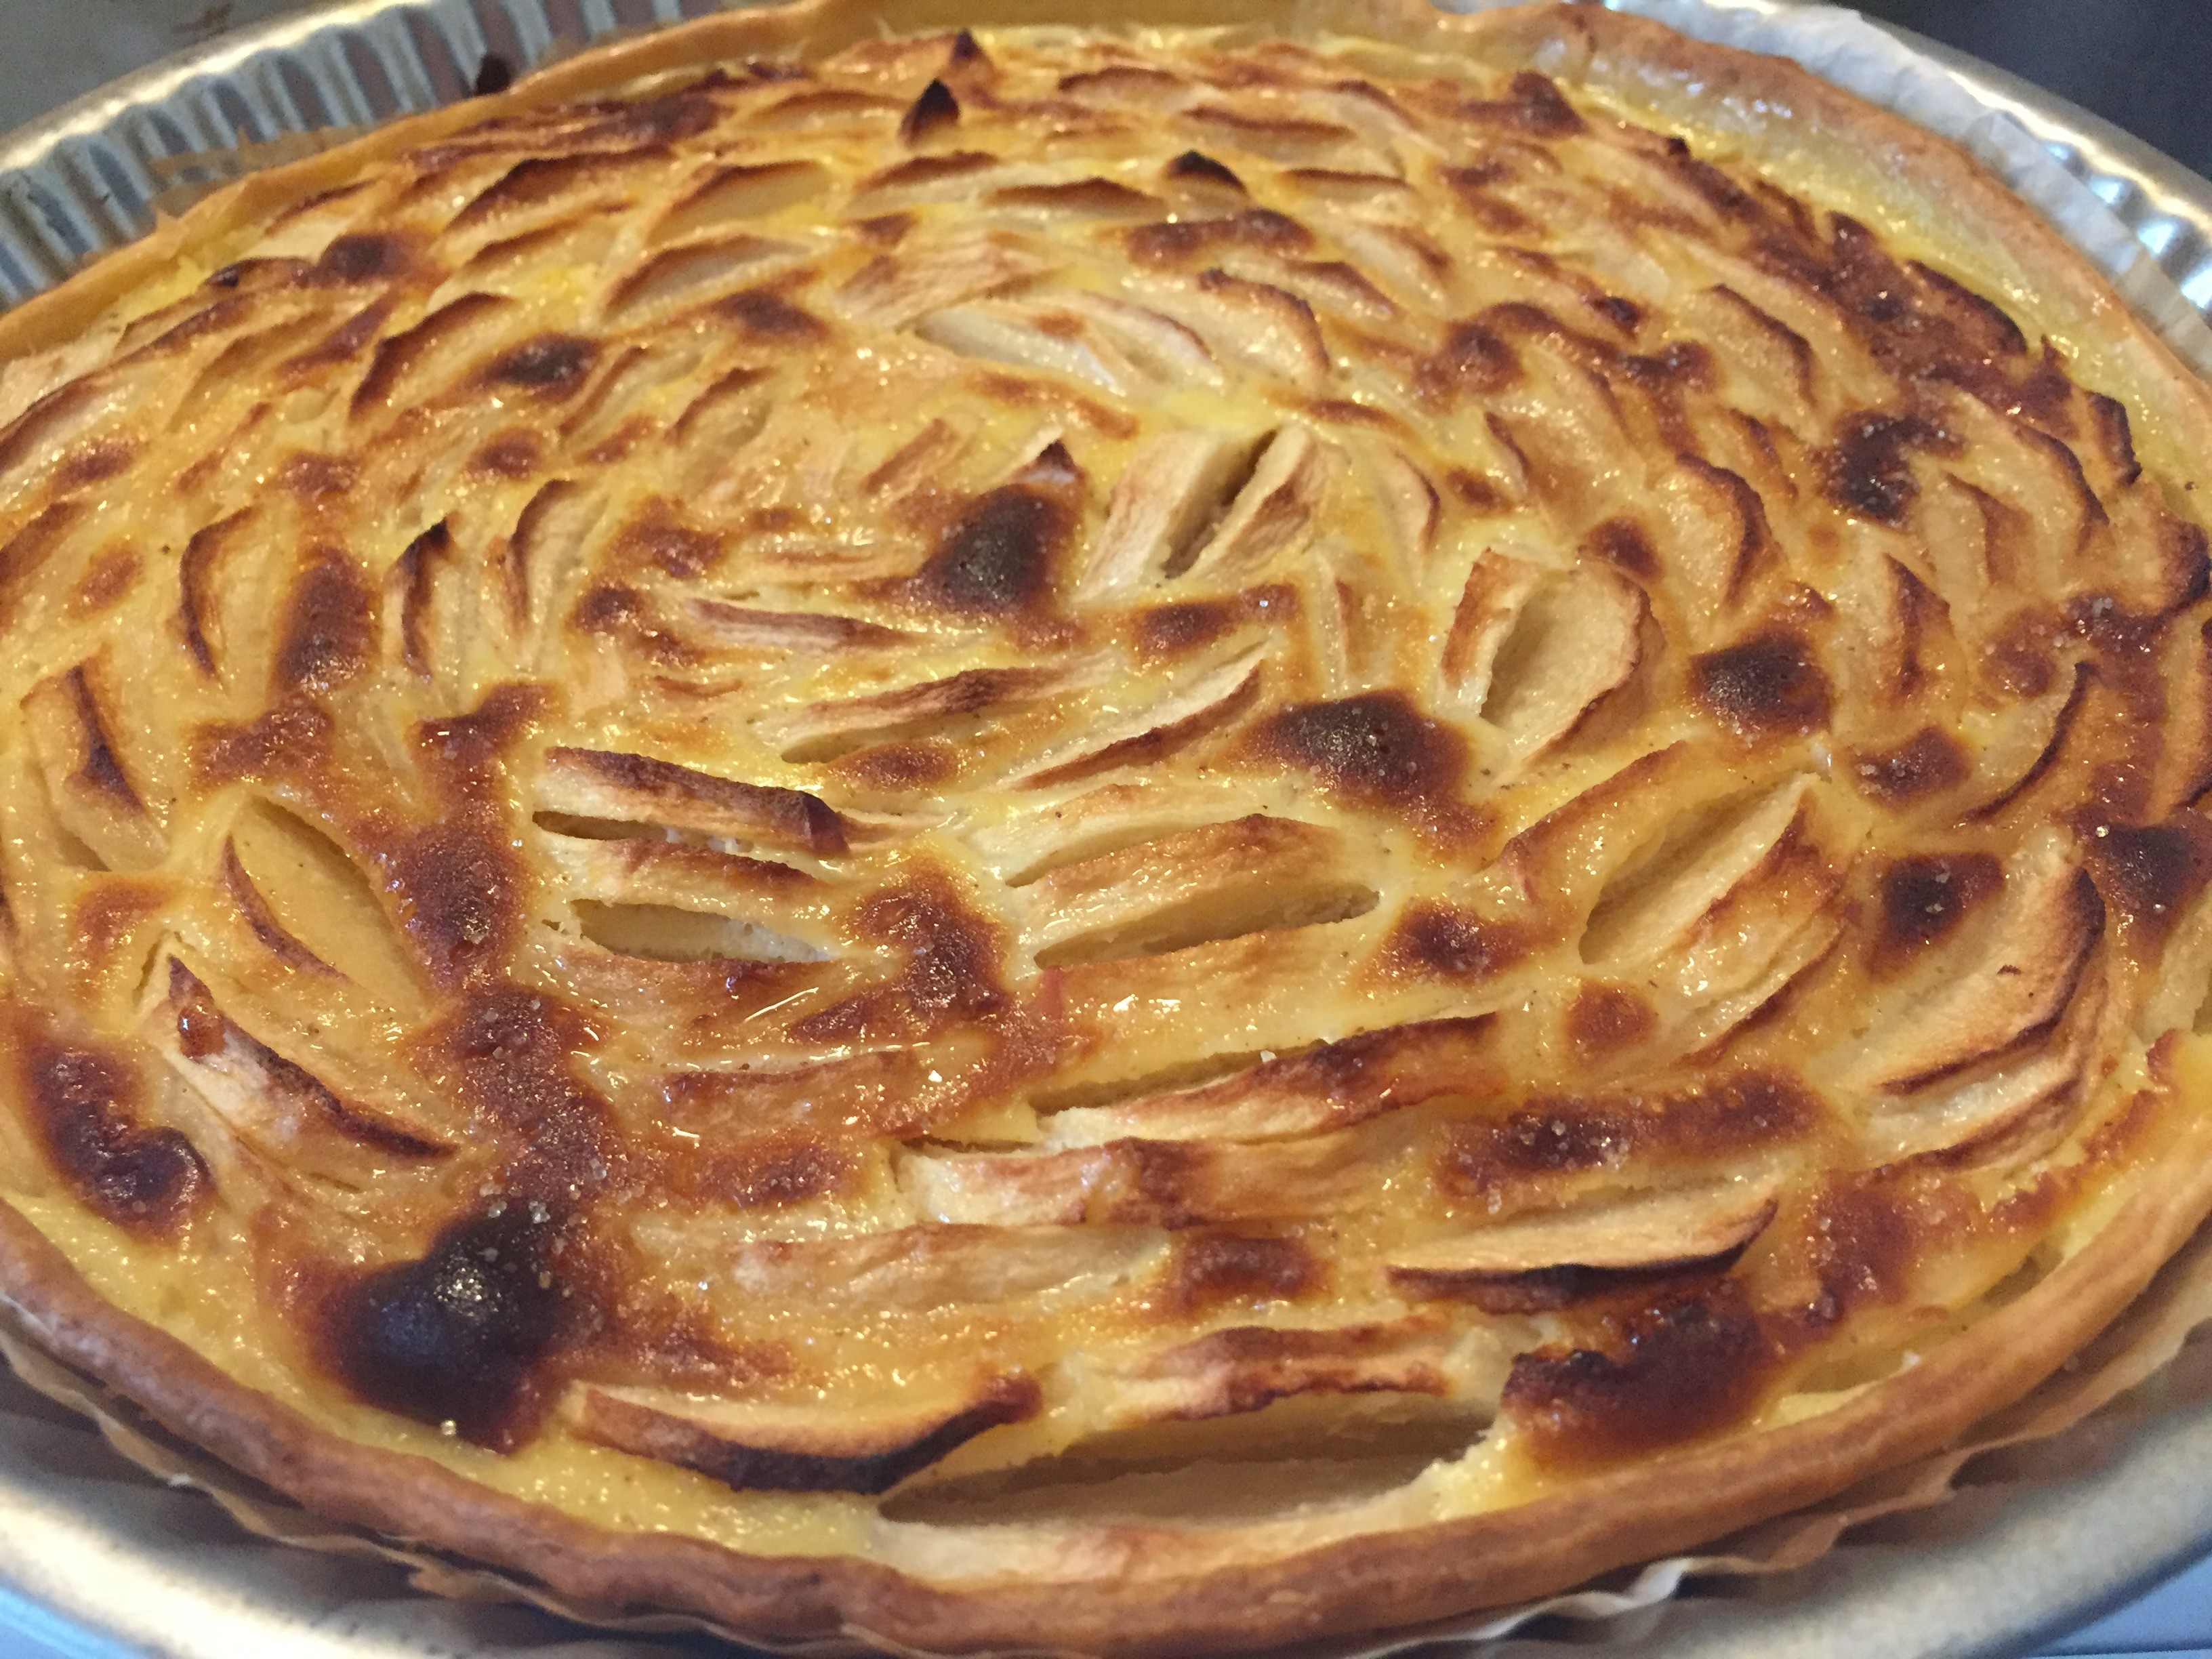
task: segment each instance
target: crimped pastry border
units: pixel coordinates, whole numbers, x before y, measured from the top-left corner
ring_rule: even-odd
[[[426,1460],[356,1445],[228,1376],[175,1338],[109,1305],[27,1219],[0,1204],[0,1285],[46,1346],[140,1403],[167,1427],[318,1512],[520,1571],[584,1602],[684,1608],[733,1628],[784,1637],[872,1632],[938,1650],[1036,1644],[1125,1656],[1238,1650],[1375,1627],[1378,1609],[1407,1624],[1548,1593],[1617,1565],[1666,1553],[1801,1505],[1881,1468],[1929,1453],[2033,1387],[2118,1313],[2212,1209],[2212,1134],[2201,1126],[2179,1139],[2098,1237],[2033,1290],[1900,1376],[1815,1419],[1620,1469],[1520,1507],[1190,1577],[1176,1573],[1176,1534],[1169,1529],[1102,1528],[1100,1553],[1124,1563],[1114,1579],[940,1589],[867,1560],[749,1556],[697,1540],[620,1534],[489,1491]],[[1651,23],[1588,8],[1546,6],[1451,18],[1415,0],[1302,0],[1278,15],[1281,33],[1346,33],[1460,50],[1491,64],[1532,64],[1668,117],[1722,130],[1782,161],[1800,158],[1866,179],[1908,230],[1963,252],[2013,305],[2070,345],[2090,378],[2124,391],[2145,413],[2144,447],[2172,459],[2212,455],[2212,395],[2180,367],[2073,247],[1957,148],[1831,87],[1792,64],[1687,40]],[[890,5],[802,0],[792,6],[714,17],[593,52],[534,76],[513,93],[406,121],[323,155],[240,181],[145,240],[0,319],[0,359],[69,338],[138,283],[364,166],[483,117],[560,100],[720,58],[773,51],[826,54],[875,30],[1086,21],[1073,0],[959,8],[942,0]],[[1122,21],[1247,24],[1231,0],[1140,0]]]
[[[54,1354],[119,1390],[168,1429],[321,1515],[501,1566],[588,1604],[693,1612],[734,1630],[787,1638],[850,1632],[945,1652],[1031,1645],[1127,1659],[1240,1651],[1374,1629],[1378,1607],[1405,1626],[1556,1592],[1607,1569],[1680,1549],[1815,1501],[1874,1473],[1933,1452],[2042,1382],[2131,1302],[2212,1211],[2212,1130],[2200,1125],[2176,1142],[2159,1180],[2134,1194],[2094,1240],[2030,1291],[1905,1372],[1817,1418],[1613,1472],[1527,1504],[1404,1533],[1364,1535],[1292,1556],[1184,1578],[1173,1577],[1176,1533],[1118,1528],[1106,1535],[1127,1565],[1113,1580],[945,1589],[866,1560],[744,1554],[698,1540],[620,1534],[490,1491],[424,1458],[367,1448],[314,1425],[295,1410],[239,1382],[174,1337],[112,1306],[19,1212],[0,1204],[0,1284],[32,1335]]]

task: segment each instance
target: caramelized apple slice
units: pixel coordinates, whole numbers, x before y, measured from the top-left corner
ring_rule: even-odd
[[[1644,1193],[1565,1209],[1526,1212],[1505,1221],[1396,1253],[1389,1259],[1389,1279],[1406,1294],[1424,1298],[1464,1299],[1500,1314],[1554,1306],[1633,1276],[1715,1261],[1744,1248],[1776,1214],[1780,1181],[1771,1174]]]
[[[831,1492],[881,1494],[987,1430],[1031,1418],[1042,1407],[1042,1395],[1035,1381],[1017,1372],[980,1376],[966,1389],[930,1401],[904,1389],[866,1401],[827,1400],[791,1403],[708,1399],[665,1389],[587,1386],[573,1390],[566,1408],[574,1431],[586,1439],[706,1474],[739,1491]]]

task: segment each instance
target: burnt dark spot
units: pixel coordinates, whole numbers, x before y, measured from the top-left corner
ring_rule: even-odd
[[[1074,489],[1084,483],[1084,469],[1075,465],[1075,457],[1069,452],[1067,438],[1053,438],[1022,471],[1022,477],[1033,483],[1059,489]]]
[[[930,602],[960,614],[987,615],[1030,609],[1049,596],[1054,564],[1072,531],[1069,512],[1060,499],[1042,490],[1017,483],[990,491],[972,502],[945,533],[938,550],[915,580],[919,592]]]
[[[477,326],[481,321],[514,303],[503,296],[477,291],[461,295],[433,312],[407,331],[377,340],[368,370],[356,388],[349,408],[351,417],[357,419],[379,408],[390,406],[401,384],[419,367],[434,361],[441,349]]]
[[[1988,853],[1972,853],[1910,855],[1895,860],[1882,871],[1877,882],[1878,925],[1869,953],[1869,970],[1878,978],[1893,974],[1923,951],[1948,937],[1973,908],[2002,889],[2001,863]]]
[[[1756,198],[1717,167],[1696,156],[1686,141],[1678,136],[1667,140],[1665,154],[1669,170],[1723,216],[1749,224],[1758,225],[1765,216]]]
[[[646,598],[635,588],[627,588],[611,581],[601,581],[580,597],[568,618],[584,632],[606,635],[632,633],[638,620],[646,617]]]
[[[1485,1062],[1480,1056],[1495,1023],[1490,1015],[1422,1022],[1356,1034],[1293,1056],[1268,1060],[1245,1076],[1230,1079],[1218,1087],[1233,1093],[1249,1081],[1328,1101],[1364,1115],[1373,1107],[1411,1104],[1440,1092],[1456,1092],[1468,1086]]]
[[[126,547],[109,550],[91,563],[69,595],[67,605],[71,618],[82,619],[98,616],[120,603],[135,588],[143,570],[143,562],[137,552]]]
[[[1901,525],[1919,489],[1907,458],[1911,451],[1937,447],[1943,441],[1935,428],[1918,416],[1863,410],[1845,417],[1838,423],[1837,441],[1828,456],[1825,489],[1831,500],[1850,513],[1887,525]]]
[[[2161,622],[2165,614],[2195,603],[2212,589],[2212,539],[2203,528],[2191,521],[2169,515],[2161,515],[2159,532],[2160,550],[2163,564],[2164,589],[2156,603]]]
[[[2091,394],[2087,399],[2091,416],[2100,445],[2120,486],[2132,484],[2141,475],[2142,470],[2134,449],[2128,411],[2123,403],[2101,394]]]
[[[689,580],[702,576],[720,562],[725,550],[720,537],[684,524],[672,504],[657,495],[646,501],[637,516],[619,532],[614,547],[617,558],[629,564],[653,566],[669,576]]]
[[[1479,516],[1494,516],[1511,510],[1514,501],[1509,492],[1494,480],[1461,468],[1453,468],[1445,474],[1445,482],[1455,495],[1469,511]]]
[[[1116,1148],[1122,1168],[1119,1187],[1086,1218],[1111,1224],[1143,1225],[1178,1231],[1202,1224],[1205,1218],[1192,1194],[1204,1177],[1209,1150],[1198,1143],[1139,1140],[1121,1141]]]
[[[849,1190],[860,1175],[860,1164],[848,1151],[827,1142],[787,1134],[714,1148],[678,1166],[672,1185],[684,1197],[749,1210],[775,1209],[801,1204]]]
[[[1914,696],[1923,685],[1927,672],[1923,647],[1931,628],[1948,624],[1948,609],[1942,600],[1905,565],[1893,559],[1888,562],[1899,622],[1899,638],[1894,661],[1894,677],[1885,676],[1884,690],[1897,700]]]
[[[343,456],[303,453],[292,455],[279,470],[276,481],[282,489],[307,501],[344,496],[357,485],[360,470],[358,463]]]
[[[1394,690],[1286,708],[1262,725],[1255,740],[1261,752],[1313,775],[1332,789],[1361,801],[1398,806],[1444,800],[1456,791],[1468,763],[1464,740],[1455,730],[1423,714],[1403,693]]]
[[[437,1036],[442,1052],[469,1068],[492,1065],[516,1078],[557,1070],[575,1033],[574,1017],[561,1005],[514,986],[501,986],[470,996]],[[495,1109],[493,1115],[503,1122],[527,1121],[527,1101],[519,1093],[505,1099],[489,1101]]]
[[[1656,581],[1662,574],[1658,556],[1647,532],[1632,518],[1615,517],[1595,526],[1585,538],[1583,550],[1589,556],[1606,562],[1641,582]]]
[[[351,361],[377,339],[392,312],[392,301],[386,297],[369,304],[301,353],[280,363],[274,377],[280,385],[298,385],[311,381],[326,371]]]
[[[988,66],[990,62],[988,55],[970,31],[963,27],[955,36],[949,52],[948,62],[953,65],[965,67]]]
[[[1830,710],[1830,685],[1808,641],[1792,632],[1775,631],[1692,659],[1691,677],[1692,696],[1711,714],[1746,741],[1810,732],[1826,724]]]
[[[200,339],[229,331],[246,320],[252,309],[243,297],[233,296],[216,301],[163,331],[151,343],[143,349],[143,355],[153,355],[181,348]]]
[[[696,660],[697,655],[685,641],[662,625],[653,603],[635,587],[625,584],[597,583],[580,597],[569,617],[574,628],[587,635],[625,640],[634,651],[658,663],[684,664]]]
[[[115,750],[105,720],[84,665],[81,665],[68,672],[63,686],[71,705],[83,744],[83,757],[72,781],[91,792],[103,795],[129,811],[143,813],[143,804]]]
[[[1441,902],[1422,902],[1409,905],[1385,941],[1377,964],[1389,976],[1437,977],[1469,982],[1488,979],[1515,966],[1528,955],[1531,942],[1522,930]]]
[[[1500,175],[1494,166],[1484,165],[1473,167],[1445,169],[1442,176],[1461,204],[1484,231],[1495,237],[1511,237],[1530,230],[1531,222],[1523,212],[1492,191],[1488,186]]]
[[[1801,1230],[1808,1267],[1816,1290],[1796,1316],[1814,1333],[1827,1331],[1859,1307],[1898,1304],[1906,1293],[1917,1251],[1911,1215],[1901,1195],[1887,1186],[1879,1172],[1872,1176],[1835,1175],[1812,1205]]]
[[[441,985],[455,985],[486,969],[506,949],[519,922],[522,875],[507,836],[471,814],[424,827],[406,836],[378,860],[404,932],[425,969]]]
[[[2024,374],[2001,362],[1960,356],[1937,362],[1929,372],[1932,378],[1954,385],[1997,412],[2025,423],[2021,428],[2021,435],[2045,439],[2062,448],[2059,439],[2074,437],[2077,428],[2071,407],[2075,389],[2055,347],[2046,342],[2043,356]]]
[[[734,294],[715,303],[714,313],[735,326],[748,339],[762,344],[788,344],[817,341],[827,337],[828,328],[820,319],[769,288],[757,288]]]
[[[411,1046],[421,1070],[471,1107],[483,1136],[495,1136],[508,1143],[506,1184],[509,1196],[562,1206],[583,1200],[616,1178],[623,1147],[606,1100],[571,1072],[572,1057],[595,1048],[599,1036],[586,1022],[556,998],[486,976],[465,993],[454,1014]]]
[[[1448,406],[1461,396],[1486,396],[1506,389],[1520,380],[1522,371],[1519,358],[1510,344],[1490,327],[1477,320],[1450,324],[1437,350],[1419,361],[1414,369],[1414,384],[1420,396],[1431,405]]]
[[[1620,295],[1601,295],[1588,300],[1587,303],[1601,316],[1619,328],[1625,334],[1632,334],[1640,325],[1644,314],[1643,308],[1632,301]]]
[[[1673,378],[1664,367],[1669,358],[1625,356],[1603,338],[1570,326],[1545,307],[1524,301],[1507,301],[1486,307],[1475,319],[1501,336],[1545,339],[1580,366],[1595,373],[1615,370],[1634,376],[1633,365],[1642,365],[1642,377],[1651,385],[1663,386]]]
[[[541,1366],[576,1320],[569,1287],[558,1271],[562,1231],[540,1205],[495,1200],[483,1212],[449,1224],[422,1259],[372,1271],[337,1287],[324,1306],[324,1344],[330,1370],[365,1402],[421,1422],[451,1425],[460,1438],[507,1452],[530,1438],[545,1402]]]
[[[1147,658],[1170,657],[1182,654],[1210,644],[1224,635],[1242,620],[1244,608],[1232,599],[1176,603],[1156,606],[1138,614],[1133,629],[1137,651]]]
[[[80,972],[100,973],[122,967],[125,950],[135,946],[143,952],[149,943],[143,930],[174,898],[153,881],[134,881],[112,876],[88,886],[70,908],[63,924],[76,949],[71,964]]]
[[[2112,593],[2090,592],[2075,593],[2068,599],[2065,614],[2068,628],[2075,635],[2090,642],[2097,653],[2115,672],[2115,684],[2124,684],[2127,678],[2127,659],[2147,656],[2154,647],[2162,629],[2163,617],[2130,610]]]
[[[1610,1314],[1601,1323],[1597,1347],[1549,1348],[1516,1357],[1504,1389],[1500,1407],[1519,1427],[1539,1461],[1560,1467],[1607,1462],[1680,1443],[1732,1426],[1751,1413],[1778,1368],[1781,1355],[1735,1280],[1723,1278],[1692,1296],[1659,1299],[1630,1312]]]
[[[360,181],[352,184],[337,184],[326,191],[316,191],[313,195],[303,197],[272,219],[272,226],[285,226],[313,212],[319,212],[342,201],[351,201],[368,187]],[[245,261],[249,266],[257,264],[270,264],[270,261]]]
[[[1314,246],[1313,234],[1297,221],[1273,210],[1255,208],[1223,217],[1165,221],[1135,228],[1127,234],[1125,243],[1133,258],[1153,264],[1176,263],[1219,246],[1248,246],[1279,253],[1305,252]]]
[[[959,773],[961,756],[957,747],[939,738],[876,744],[843,757],[834,764],[838,775],[862,787],[886,793],[909,793],[938,788],[951,781]]]
[[[1736,1073],[1667,1092],[1540,1097],[1497,1121],[1462,1122],[1453,1129],[1437,1175],[1446,1192],[1486,1200],[1531,1177],[1620,1167],[1632,1158],[1662,1162],[1672,1159],[1700,1161],[1734,1157],[1803,1139],[1815,1130],[1825,1115],[1820,1101],[1804,1084],[1787,1073],[1758,1071]]]
[[[1566,1012],[1565,1021],[1567,1039],[1577,1059],[1586,1064],[1611,1056],[1647,1041],[1657,1030],[1657,1012],[1645,998],[1630,987],[1592,983],[1583,986]]]
[[[478,775],[509,752],[528,728],[544,715],[549,702],[548,688],[538,683],[516,680],[490,688],[472,710],[423,721],[414,728],[415,748],[427,771],[463,799],[480,793]]]
[[[119,1054],[54,1042],[42,1034],[27,1035],[19,1049],[23,1091],[31,1123],[52,1167],[77,1198],[109,1222],[129,1231],[149,1237],[173,1237],[213,1200],[215,1185],[203,1161],[185,1135],[175,1128],[143,1127],[139,1119],[142,1085],[136,1069]]]
[[[1572,1263],[1510,1273],[1485,1273],[1438,1269],[1392,1268],[1389,1278],[1401,1294],[1424,1299],[1464,1303],[1489,1314],[1502,1316],[1550,1312],[1598,1302],[1616,1303],[1625,1296],[1643,1300],[1698,1294],[1741,1255],[1742,1246],[1708,1259],[1657,1264],[1646,1267],[1593,1267]]]
[[[277,691],[327,692],[356,676],[367,664],[375,641],[375,596],[354,560],[337,549],[319,549],[295,581],[286,601],[283,632],[271,672],[272,689]]]
[[[1407,429],[1404,422],[1392,413],[1352,399],[1327,398],[1310,400],[1305,405],[1307,410],[1315,419],[1336,425],[1358,425],[1388,433],[1401,433]]]
[[[552,402],[574,395],[596,361],[599,347],[590,339],[557,333],[544,333],[526,341],[495,359],[484,370],[482,377],[487,385],[514,387],[535,392]]]
[[[2212,823],[2195,811],[2185,811],[2166,823],[2149,825],[2100,824],[2088,830],[2082,841],[2088,872],[2106,907],[2117,918],[2118,947],[2141,959],[2154,952],[2212,878]]]
[[[717,123],[720,112],[713,99],[694,89],[664,96],[613,105],[615,112],[607,119],[590,125],[577,136],[581,139],[627,141],[642,145],[653,146],[673,143],[706,131]]]
[[[222,1051],[229,1039],[231,1026],[214,1003],[204,983],[190,972],[181,961],[172,957],[167,990],[179,1052],[189,1060],[199,1060]]]
[[[1899,747],[1886,752],[1862,755],[1851,764],[1850,775],[1861,792],[1883,805],[1896,810],[1959,787],[1971,775],[1972,763],[1960,743],[1943,730],[1933,726],[1925,727]]]
[[[2027,698],[2043,696],[2056,682],[2058,666],[2055,647],[2060,626],[2057,619],[2045,611],[2031,607],[2017,611],[1996,630],[1984,661],[1984,675],[1994,687],[2014,697]]]
[[[416,250],[411,238],[397,232],[371,232],[343,234],[330,242],[314,264],[308,280],[322,283],[350,284],[386,280],[406,276],[415,267]]]
[[[1649,1133],[1644,1116],[1614,1103],[1574,1100],[1567,1102],[1539,1102],[1498,1123],[1464,1124],[1453,1130],[1439,1176],[1448,1190],[1485,1195],[1521,1176],[1567,1173],[1610,1167],[1623,1162]]]
[[[88,403],[95,394],[95,384],[89,377],[80,377],[37,398],[13,421],[0,426],[0,475],[10,472],[36,455],[42,459],[53,444],[53,429]],[[46,509],[47,514],[64,510],[72,513],[82,510],[76,503],[62,502]]]
[[[996,979],[1000,954],[997,937],[987,921],[963,908],[951,895],[918,887],[881,894],[855,912],[855,927],[866,938],[908,949],[910,954],[902,988],[911,1007],[927,1015],[977,1016],[999,1012],[1009,1000]]]
[[[1162,1295],[1173,1311],[1184,1316],[1210,1311],[1229,1303],[1258,1303],[1295,1300],[1311,1293],[1325,1280],[1326,1267],[1306,1246],[1295,1238],[1231,1236],[1203,1231],[1187,1231],[1176,1237],[1162,1286]]]
[[[467,471],[474,476],[500,477],[520,482],[533,477],[544,467],[544,454],[536,434],[520,430],[501,434],[481,448],[469,461]]]
[[[1609,377],[1618,377],[1641,393],[1650,409],[1662,442],[1675,450],[1677,464],[1711,483],[1724,485],[1736,475],[1705,462],[1697,452],[1701,441],[1685,409],[1687,392],[1711,391],[1717,384],[1717,373],[1709,350],[1694,342],[1669,341],[1657,353],[1615,355],[1608,364],[1596,351],[1602,341],[1572,330],[1578,340],[1588,342],[1581,349]],[[1756,506],[1758,496],[1744,484],[1743,489]],[[1739,558],[1739,571],[1747,562]],[[1759,522],[1764,526],[1763,507]]]
[[[495,52],[484,54],[471,83],[471,92],[477,96],[492,96],[506,92],[515,81],[515,68],[505,56]]]
[[[1506,98],[1495,100],[1468,100],[1459,106],[1461,115],[1488,125],[1501,126],[1538,138],[1558,138],[1583,132],[1586,125],[1552,80],[1538,72],[1525,70],[1515,74],[1508,83]]]
[[[1907,267],[1917,284],[1923,326],[1933,325],[1938,319],[1949,329],[1950,338],[1944,343],[1948,353],[1988,358],[2017,357],[2027,354],[2029,343],[2019,326],[1998,305],[1942,272],[1919,261],[1911,261]],[[1875,243],[1874,234],[1846,216],[1838,216],[1835,221],[1836,240],[1868,246]]]
[[[1392,1393],[1443,1395],[1449,1391],[1448,1382],[1436,1365],[1407,1358],[1389,1364],[1396,1334],[1389,1325],[1355,1325],[1319,1329],[1252,1326],[1218,1329],[1164,1355],[1158,1366],[1164,1375],[1207,1378],[1206,1395],[1178,1414],[1209,1418],[1257,1411],[1279,1400],[1313,1392],[1360,1393],[1385,1388]]]
[[[1224,187],[1241,194],[1245,193],[1245,187],[1237,174],[1223,163],[1194,149],[1182,153],[1167,164],[1164,172],[1170,179],[1202,182]]]
[[[194,769],[198,781],[210,788],[240,781],[302,777],[314,775],[328,764],[334,722],[327,712],[307,700],[289,699],[248,723],[210,723],[197,728],[192,741]]]
[[[957,99],[944,81],[933,79],[902,117],[899,129],[900,138],[909,146],[917,145],[933,133],[957,124],[962,111]]]
[[[809,1044],[891,1041],[933,1034],[955,1024],[993,1018],[1006,1010],[1012,1000],[999,979],[1003,945],[994,928],[967,907],[941,878],[926,877],[877,894],[856,908],[849,927],[860,940],[903,951],[907,964],[896,977],[793,1023],[793,1038]]]
[[[106,437],[73,452],[64,459],[56,471],[55,487],[58,492],[75,490],[118,476],[130,468],[139,452],[136,441],[125,434]]]

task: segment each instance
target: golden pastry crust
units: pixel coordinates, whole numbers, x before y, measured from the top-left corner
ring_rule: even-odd
[[[1407,4],[1301,9],[1271,40],[1006,16],[803,5],[671,29],[239,186],[0,324],[0,598],[6,1066],[0,1285],[44,1340],[243,1470],[324,1512],[532,1575],[571,1597],[693,1610],[761,1633],[871,1632],[945,1650],[1027,1642],[1125,1654],[1222,1651],[1496,1606],[1776,1514],[1938,1445],[2044,1377],[2122,1308],[2210,1207],[2193,1028],[2212,951],[2212,623],[2192,469],[2212,447],[2205,397],[2062,241],[1954,149],[1802,74],[1578,7],[1445,18]]]

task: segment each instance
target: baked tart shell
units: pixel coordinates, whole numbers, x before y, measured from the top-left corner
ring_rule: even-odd
[[[2124,1309],[2212,1210],[2212,1126],[2180,1121],[2090,1237],[2032,1286],[1893,1376],[1804,1420],[1641,1457],[1510,1508],[1283,1553],[1276,1544],[1192,1574],[1180,1531],[1118,1522],[1096,1528],[1066,1577],[969,1578],[951,1589],[855,1558],[752,1555],[692,1538],[614,1531],[495,1492],[430,1460],[354,1443],[229,1376],[179,1340],[113,1306],[21,1213],[0,1206],[0,1287],[38,1342],[143,1407],[167,1428],[316,1513],[520,1574],[583,1605],[694,1613],[730,1631],[787,1638],[846,1632],[945,1653],[1024,1647],[1127,1656],[1231,1652],[1435,1620],[1544,1595],[1614,1567],[1673,1553],[1838,1492],[1865,1476],[1933,1452],[2042,1382]],[[1844,183],[1855,201],[1878,200],[1898,222],[1929,227],[2008,303],[2069,346],[2082,380],[2127,393],[2144,459],[2180,476],[2212,451],[2212,401],[2074,248],[1954,146],[1849,96],[1788,63],[1690,41],[1647,21],[1592,8],[1543,6],[1449,17],[1409,0],[1284,6],[1268,25],[1285,38],[1352,34],[1462,54],[1490,71],[1528,68],[1607,94],[1658,123],[1722,133],[1754,158]],[[0,360],[69,342],[132,290],[238,231],[384,160],[483,119],[600,94],[648,76],[725,59],[830,53],[878,33],[1091,22],[1094,9],[1073,5],[801,3],[714,17],[595,51],[533,76],[510,93],[404,122],[312,160],[252,176],[0,321]],[[1245,7],[1137,3],[1113,21],[1182,28],[1248,22]],[[2181,1054],[2171,1085],[2193,1103],[2201,1097],[2195,1055]]]

